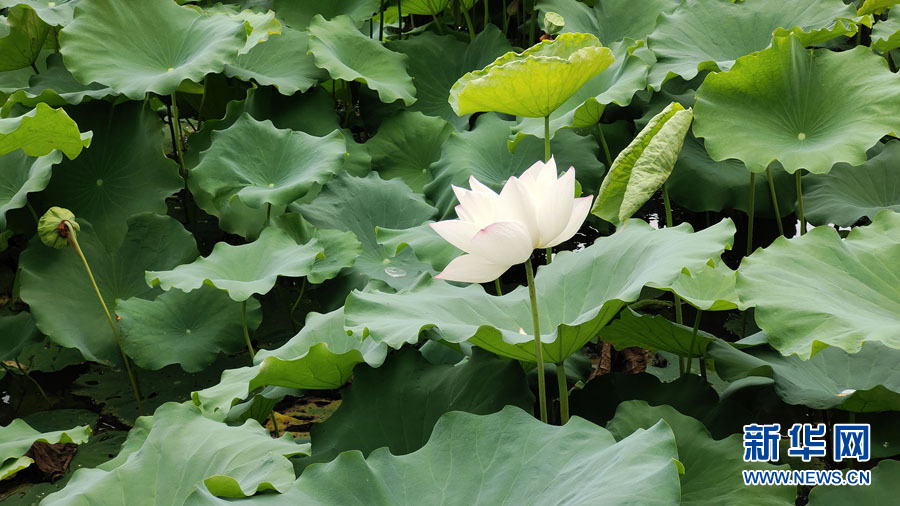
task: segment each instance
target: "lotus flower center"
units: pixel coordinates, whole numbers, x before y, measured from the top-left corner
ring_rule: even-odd
[[[802,141],[806,139],[806,135],[804,132],[800,132],[799,134],[798,132],[797,138]]]
[[[102,186],[103,184],[103,180],[101,179],[97,179],[96,181],[96,185],[98,186]]]
[[[174,68],[173,67],[169,67],[167,70],[167,72],[173,72],[174,70]]]

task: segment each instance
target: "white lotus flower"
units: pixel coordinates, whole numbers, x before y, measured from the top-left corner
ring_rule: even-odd
[[[528,260],[535,248],[546,248],[558,245],[575,235],[591,209],[592,196],[575,198],[575,171],[572,167],[558,179],[555,161],[552,157],[548,162],[537,161],[519,177],[511,177],[504,185],[499,195],[473,177],[469,181],[471,190],[452,186],[460,204],[456,208],[458,219],[441,221],[430,225],[443,238],[466,253],[456,258],[436,277],[447,280],[478,283],[491,281],[497,278],[510,267]]]

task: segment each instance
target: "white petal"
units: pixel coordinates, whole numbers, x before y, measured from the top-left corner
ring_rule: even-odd
[[[495,216],[497,204],[499,198],[495,193],[478,192],[452,186],[452,188],[465,211],[466,219],[476,224],[481,228],[495,221]]]
[[[531,239],[532,249],[539,239],[539,230],[537,222],[535,201],[522,183],[515,177],[511,177],[504,186],[497,201],[494,221],[515,221],[524,225]]]
[[[523,224],[515,221],[494,222],[478,232],[472,240],[470,253],[480,256],[491,262],[499,264],[512,265],[525,262],[530,256],[533,250],[532,241],[528,231]]]
[[[555,246],[571,238],[581,227],[590,211],[593,199],[592,195],[574,199],[573,206],[569,221],[562,233],[550,242],[546,247],[550,247]]]
[[[429,224],[434,231],[449,243],[466,252],[471,252],[472,246],[472,240],[481,228],[470,222],[458,220],[446,220]]]
[[[504,273],[511,265],[495,264],[481,257],[469,254],[465,254],[456,258],[450,262],[442,272],[435,276],[436,278],[454,281],[477,283],[482,283],[492,281]]]
[[[571,167],[561,178],[554,180],[546,190],[538,207],[537,218],[540,234],[540,239],[538,247],[547,247],[549,242],[557,238],[563,231],[569,223],[573,209],[575,185],[575,172]]]
[[[470,187],[472,191],[480,192],[484,192],[496,195],[496,194],[492,189],[481,183],[473,176],[470,176],[469,181]]]

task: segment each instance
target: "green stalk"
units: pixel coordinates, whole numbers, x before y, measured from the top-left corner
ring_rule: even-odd
[[[176,94],[172,92],[171,99],[171,105],[173,128],[176,137],[173,141],[173,147],[176,151],[177,158],[180,166],[182,177],[187,180],[188,175],[183,158],[183,150],[182,141],[183,137],[179,117],[178,109],[176,101]]]
[[[560,403],[560,425],[565,425],[569,419],[569,413],[568,390],[567,379],[564,364],[562,363],[556,364],[556,369]]]
[[[535,45],[536,23],[537,18],[536,14],[535,9],[536,0],[532,0],[531,4],[532,6],[532,10],[530,26],[529,33],[529,39],[530,45]],[[524,8],[524,0],[523,2],[523,10]],[[527,14],[527,11],[524,12]]]
[[[602,129],[599,122],[598,127],[599,139],[605,155],[607,163],[607,171],[612,167],[613,162],[609,148]]]
[[[39,383],[32,377],[30,375],[27,370],[23,368],[21,364],[16,359],[15,363],[17,368],[29,381],[33,383],[38,390],[40,394],[45,401],[49,407],[53,408],[53,403],[49,399],[45,392]],[[9,375],[13,375],[12,369],[0,360],[0,365]]]
[[[470,39],[474,39],[476,35],[474,29],[472,20],[469,13],[469,9],[462,8],[461,10],[466,22],[468,30],[470,37]]]
[[[280,437],[280,433],[278,424],[275,413],[275,412],[274,408],[271,412],[271,420],[272,418],[274,437],[276,438]]]
[[[494,280],[495,290],[495,292],[497,296],[502,296],[502,291],[499,278],[498,278]]]
[[[379,37],[379,41],[383,42],[384,15],[384,0],[381,0],[380,5],[379,14],[380,12],[380,18]]]
[[[121,353],[128,377],[131,383],[139,414],[143,416],[143,411],[140,390],[132,370],[127,356],[124,351],[119,333],[114,320],[111,315],[99,289],[86,258],[83,253],[77,240],[74,230],[69,222],[64,222],[68,233],[68,242],[82,261],[98,299],[103,308],[117,345]]]
[[[766,167],[766,171],[770,193],[777,224],[780,236],[784,236],[784,232],[775,189],[774,182],[771,172],[770,167]]]
[[[666,227],[669,228],[673,227],[673,222],[672,209],[668,193],[667,184],[666,182],[663,186],[663,196],[666,219]],[[674,304],[676,317],[676,321],[679,325],[683,323],[682,309],[681,302],[681,298],[673,293]]]
[[[692,332],[690,344],[688,352],[688,355],[686,371],[689,374],[692,368],[693,353],[694,347],[698,333],[702,314],[702,310],[698,309],[694,325]],[[698,356],[699,358],[699,351]]]
[[[540,337],[540,332],[538,310],[536,292],[534,281],[534,275],[530,257],[525,264],[529,292],[534,333],[535,353],[537,367],[538,383],[540,414],[540,418],[542,422],[547,423],[546,391],[542,345]]]
[[[748,215],[747,250],[748,257],[752,253],[753,233],[755,209],[755,172],[750,172],[750,188],[749,192]]]
[[[401,0],[397,0],[398,12],[398,21],[399,39],[403,41],[403,30],[402,26],[403,22],[401,4]]]
[[[291,307],[290,312],[290,317],[293,323],[298,324],[300,323],[296,321],[294,317],[294,313],[296,309],[301,301],[303,295],[307,284],[307,278],[304,277],[301,286],[300,291],[297,298]]]
[[[509,17],[507,0],[503,0],[503,11],[502,13],[503,17],[502,28],[504,36],[506,36],[508,31]]]
[[[483,30],[487,28],[488,24],[490,23],[489,0],[483,0],[482,5],[483,3],[484,11],[484,25]]]
[[[242,303],[242,326],[244,338],[252,359],[256,356],[250,339],[248,328],[246,313],[246,299]]]
[[[544,117],[544,162],[548,162],[551,156],[550,135],[550,119],[549,115]]]
[[[798,207],[797,211],[800,224],[800,235],[804,235],[807,230],[806,222],[804,213],[804,209],[802,193],[801,172],[802,169],[800,169],[795,172],[797,195],[797,201]]]
[[[30,202],[26,201],[26,206],[30,213],[33,217],[34,218],[36,223],[39,223],[40,218],[38,216],[36,212]]]

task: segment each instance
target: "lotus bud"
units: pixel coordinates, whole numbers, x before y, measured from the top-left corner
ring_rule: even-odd
[[[37,228],[41,241],[46,245],[57,249],[61,249],[68,246],[70,230],[66,225],[70,225],[72,233],[80,231],[80,227],[76,221],[73,213],[67,209],[59,207],[51,207],[40,219]]]
[[[563,16],[555,12],[550,11],[545,14],[544,21],[544,31],[550,35],[556,35],[562,30],[565,24],[565,21]]]

